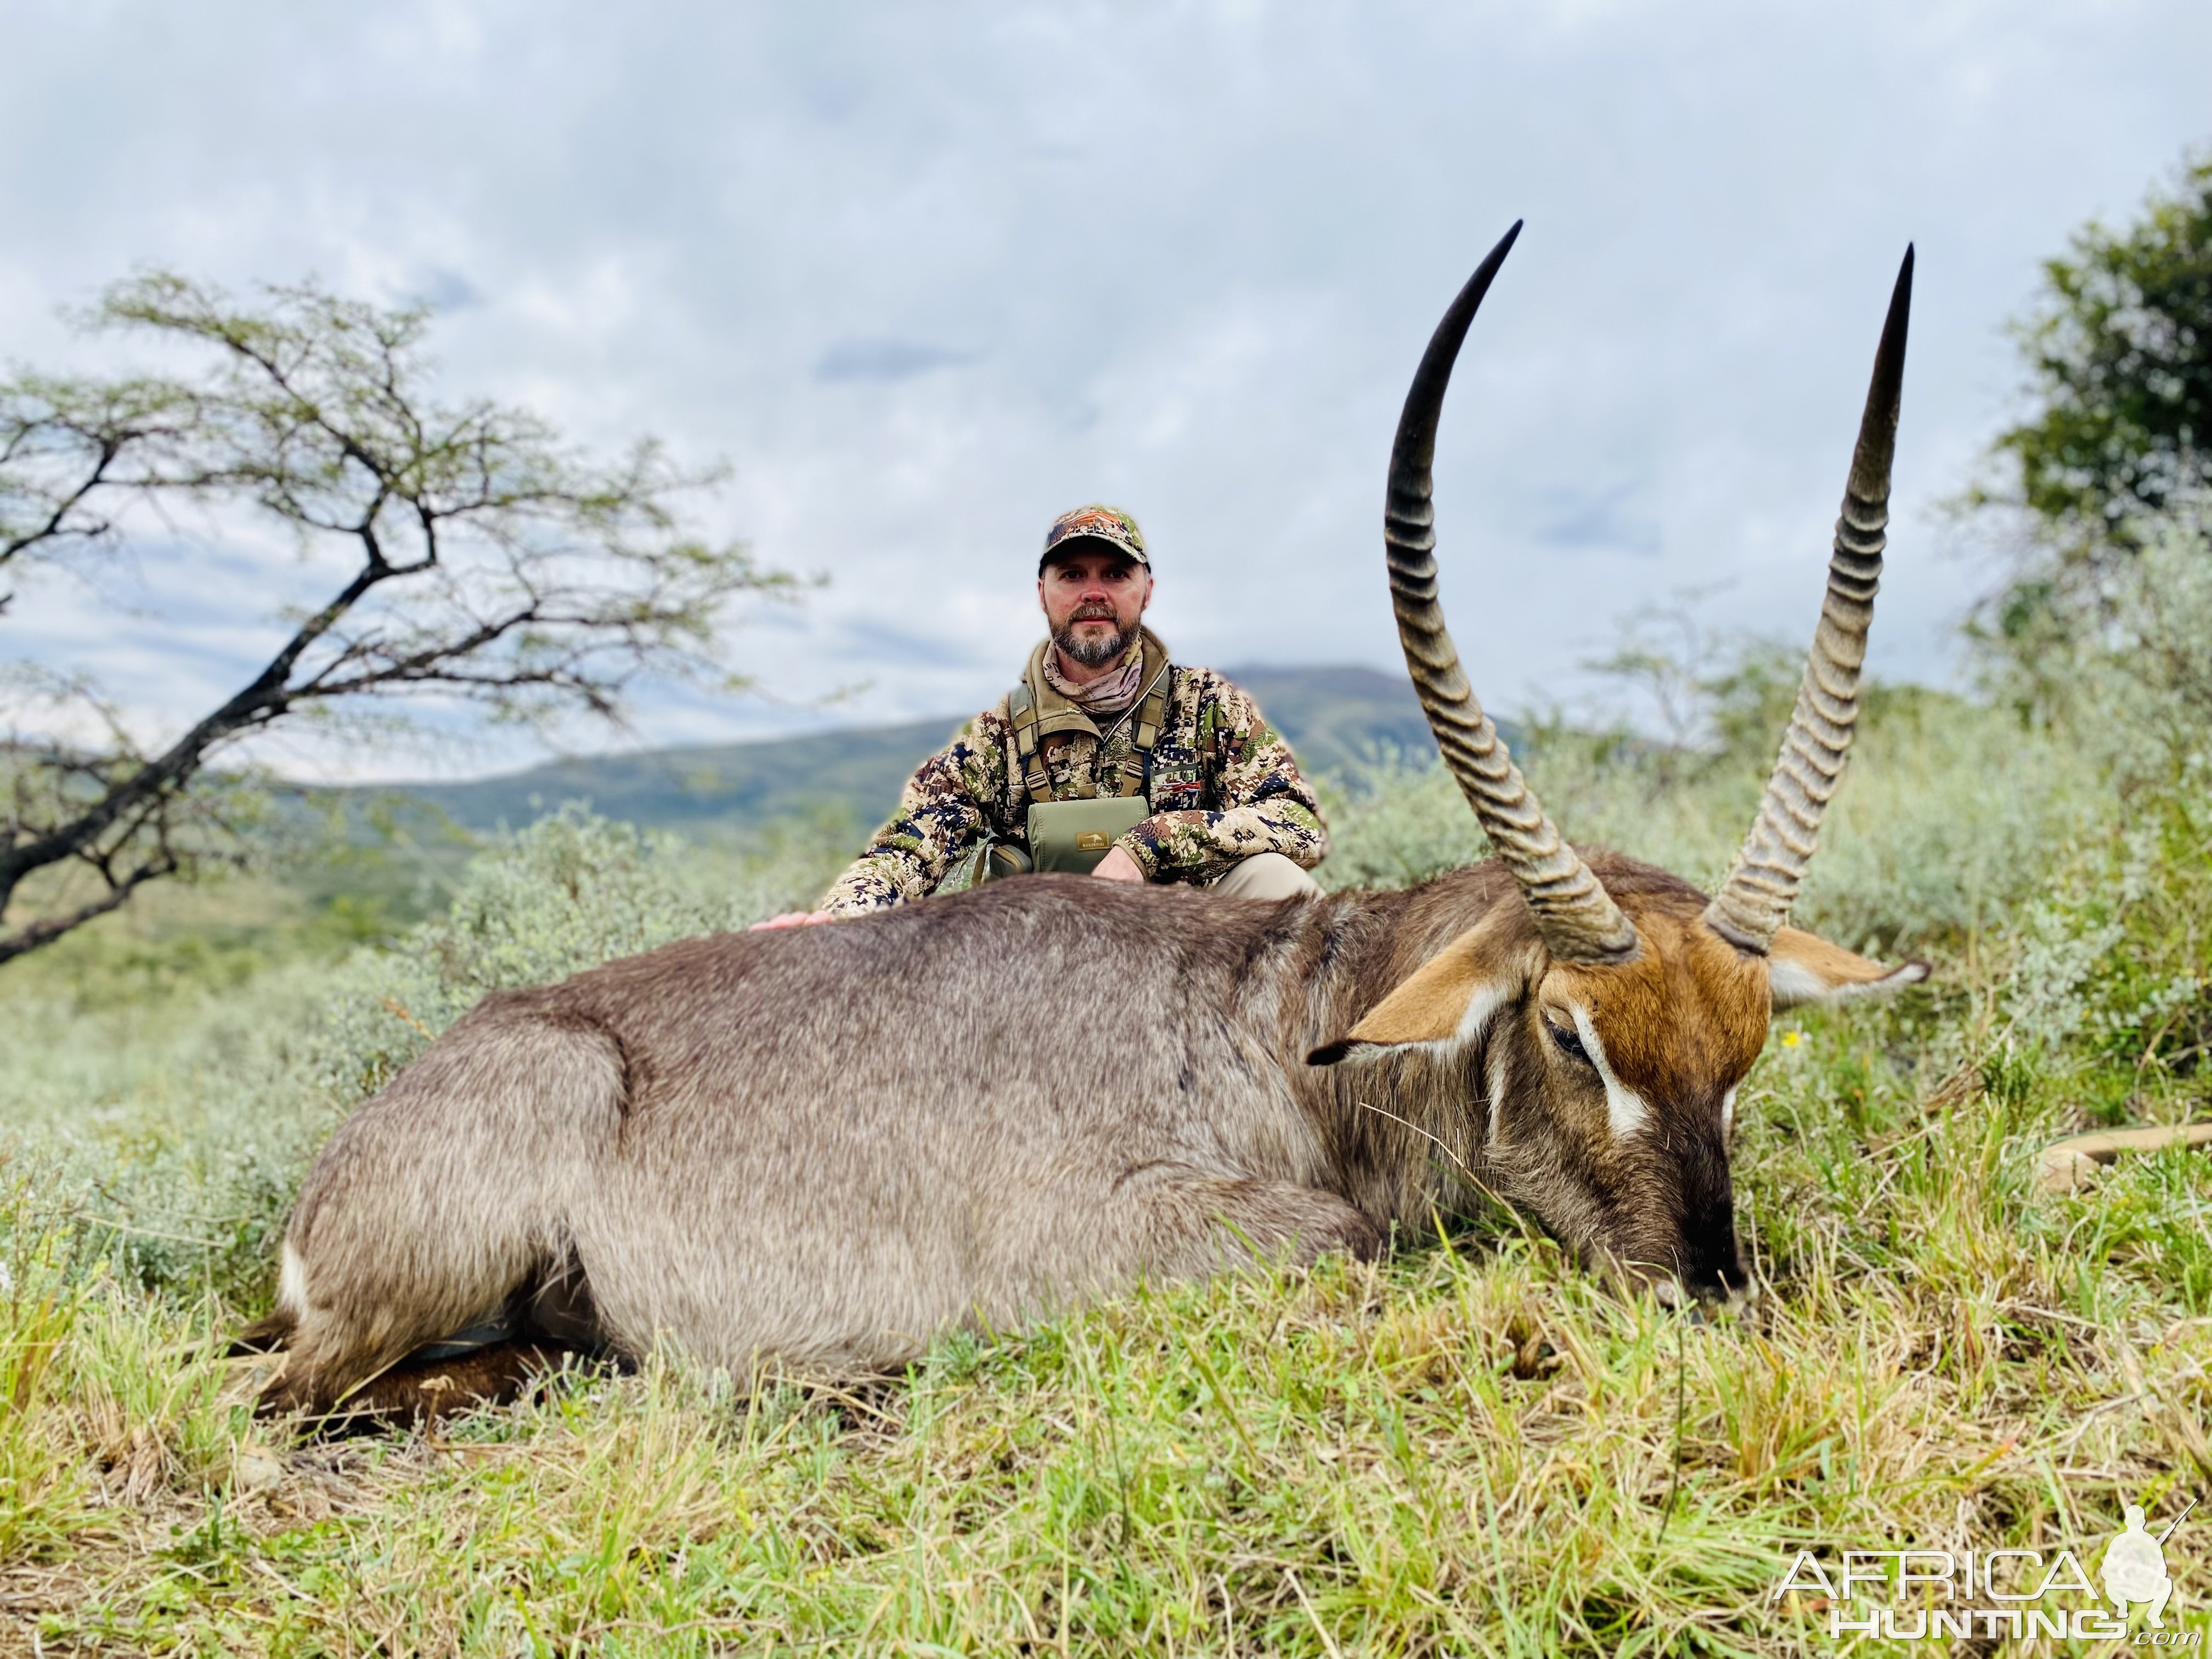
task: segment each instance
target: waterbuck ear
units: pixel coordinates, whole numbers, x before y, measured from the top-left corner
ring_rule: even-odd
[[[1925,980],[1931,970],[1926,962],[1912,961],[1893,970],[1803,931],[1785,926],[1778,931],[1769,951],[1769,976],[1772,1007],[1778,1011],[1815,1002],[1836,1002],[1859,996],[1885,993]]]
[[[1466,1041],[1478,1035],[1498,1010],[1520,994],[1538,965],[1539,951],[1510,907],[1498,907],[1508,914],[1491,918],[1457,937],[1404,980],[1345,1035],[1311,1051],[1307,1062],[1317,1067],[1410,1045]]]

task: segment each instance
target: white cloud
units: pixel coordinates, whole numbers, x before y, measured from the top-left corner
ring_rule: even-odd
[[[1617,617],[1692,585],[1719,583],[1716,623],[1805,631],[1890,276],[1908,238],[1922,251],[1893,542],[1875,659],[1888,673],[1946,673],[1948,629],[1981,580],[1931,517],[2008,407],[2014,360],[1996,329],[2033,292],[2036,263],[2090,214],[2123,215],[2203,126],[2212,14],[2186,0],[1787,8],[1577,0],[1548,7],[1134,5],[769,8],[427,4],[274,13],[234,3],[179,9],[141,3],[18,12],[0,83],[22,144],[0,170],[8,355],[46,364],[89,361],[50,314],[138,262],[164,260],[234,283],[314,272],[371,294],[455,305],[436,337],[454,387],[525,401],[595,443],[656,429],[688,457],[728,456],[737,479],[710,514],[775,562],[834,577],[799,617],[741,632],[734,654],[790,703],[868,680],[836,719],[888,719],[970,708],[1004,688],[1031,638],[1034,544],[1060,507],[1101,496],[1135,510],[1159,549],[1161,630],[1192,659],[1395,662],[1376,545],[1383,459],[1404,383],[1442,304],[1507,222],[1530,224],[1476,326],[1444,420],[1437,483],[1447,599],[1480,689],[1500,706],[1561,686]],[[149,718],[191,706],[262,638],[204,613],[191,627],[25,610],[0,626],[0,650],[97,661]],[[647,739],[746,735],[831,715],[668,693],[642,711]],[[146,603],[205,586],[156,576],[148,553]]]

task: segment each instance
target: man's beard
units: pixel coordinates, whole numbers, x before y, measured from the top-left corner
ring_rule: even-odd
[[[1120,629],[1118,617],[1109,615],[1078,613],[1052,635],[1054,646],[1070,659],[1086,667],[1099,667],[1115,661],[1126,653],[1131,642],[1131,635]],[[1115,631],[1108,635],[1087,641],[1077,635],[1077,625],[1085,621],[1103,621],[1115,623]]]

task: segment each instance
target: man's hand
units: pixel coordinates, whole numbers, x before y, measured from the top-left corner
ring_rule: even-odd
[[[789,912],[752,924],[749,931],[781,929],[821,924],[839,920],[836,915],[824,909],[811,912]]]
[[[1144,884],[1146,878],[1142,870],[1123,848],[1115,844],[1091,872],[1092,876],[1109,880],[1140,884]]]

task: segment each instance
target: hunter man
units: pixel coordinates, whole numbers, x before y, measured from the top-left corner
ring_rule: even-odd
[[[1034,651],[1021,684],[918,769],[891,818],[811,913],[793,913],[756,926],[786,927],[837,920],[906,902],[932,894],[982,841],[981,879],[1031,870],[1085,871],[1104,880],[1201,884],[1231,896],[1273,900],[1319,891],[1308,872],[1329,846],[1316,799],[1285,743],[1249,696],[1214,671],[1170,665],[1166,647],[1140,622],[1154,590],[1148,555],[1139,526],[1127,514],[1097,504],[1065,514],[1050,528],[1039,564],[1038,592],[1050,636]]]

